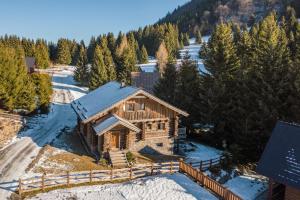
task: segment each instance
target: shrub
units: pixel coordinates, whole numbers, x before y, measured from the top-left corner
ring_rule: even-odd
[[[107,166],[108,163],[106,159],[102,158],[99,160],[99,164],[103,166]]]
[[[135,157],[133,153],[129,151],[129,152],[126,153],[126,157],[128,162],[131,163],[135,163],[136,158]]]

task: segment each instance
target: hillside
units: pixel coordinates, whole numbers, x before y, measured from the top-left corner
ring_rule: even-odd
[[[286,6],[291,5],[296,9],[298,16],[300,13],[300,2],[296,0],[221,0],[192,0],[184,5],[179,7],[172,12],[167,14],[164,18],[160,19],[158,23],[164,23],[166,22],[177,23],[180,31],[183,32],[189,32],[192,34],[199,30],[203,33],[207,33],[211,31],[212,27],[219,21],[233,21],[239,23],[243,25],[251,25],[255,22],[261,19],[271,10],[275,10],[279,13],[284,13]]]

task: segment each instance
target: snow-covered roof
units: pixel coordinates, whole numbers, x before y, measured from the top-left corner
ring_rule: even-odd
[[[118,125],[122,125],[128,128],[137,132],[140,132],[141,130],[129,122],[115,115],[111,115],[106,119],[94,125],[93,124],[93,128],[97,135],[101,135],[106,132]]]
[[[115,81],[112,81],[102,86],[82,97],[72,102],[72,106],[75,111],[82,121],[86,122],[107,111],[119,103],[128,99],[135,96],[135,95],[140,94],[145,96],[167,107],[184,116],[188,116],[189,114],[173,106],[162,100],[147,92],[142,89],[131,86],[126,86],[122,87],[121,84]]]
[[[276,182],[293,187],[300,189],[300,129],[300,125],[291,124],[279,121],[276,125],[274,129],[267,145],[260,160],[257,168],[257,172],[272,179]]]
[[[131,86],[121,87],[121,84],[115,81],[112,81],[98,88],[86,95],[74,101],[73,100],[72,106],[82,120],[83,120],[87,119],[95,115],[100,112],[102,112],[108,108],[109,108],[120,101],[132,95],[138,91],[139,89]]]

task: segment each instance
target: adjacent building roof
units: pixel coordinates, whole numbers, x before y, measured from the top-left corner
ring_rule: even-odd
[[[102,121],[94,125],[93,124],[93,128],[97,135],[99,135],[99,136],[110,130],[118,125],[122,125],[136,132],[138,132],[142,131],[131,123],[115,115],[110,115],[109,117]]]
[[[136,87],[140,87],[146,90],[147,91],[152,93],[155,85],[156,85],[160,77],[159,71],[158,73],[157,71],[151,72],[146,72],[140,71],[142,72],[132,72],[131,75],[131,79],[132,85]]]
[[[257,172],[272,179],[276,182],[293,187],[300,189],[300,125],[286,123],[284,122],[278,122],[273,130],[272,135],[264,151],[260,160],[257,168]]]
[[[36,64],[35,58],[33,57],[25,57],[26,66],[28,71],[29,72],[33,72]]]
[[[112,81],[102,86],[82,97],[72,102],[72,106],[75,111],[82,121],[86,122],[91,120],[92,118],[101,114],[107,111],[118,104],[138,94],[142,94],[175,111],[176,112],[185,116],[189,115],[185,112],[165,102],[145,91],[139,88],[131,86],[126,86],[122,87],[122,85],[116,81]]]

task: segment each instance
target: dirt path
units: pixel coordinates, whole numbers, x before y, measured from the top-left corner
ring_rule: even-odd
[[[17,184],[17,180],[24,174],[27,167],[36,156],[41,148],[45,145],[51,143],[64,127],[74,127],[76,122],[76,117],[70,105],[71,100],[70,99],[70,90],[75,89],[77,92],[81,88],[76,87],[73,81],[72,72],[70,71],[63,71],[61,72],[56,72],[53,76],[53,82],[54,94],[52,102],[51,110],[47,117],[36,118],[33,124],[35,127],[22,132],[20,138],[14,143],[0,151],[0,200],[5,199],[9,196],[11,192],[15,190]]]

